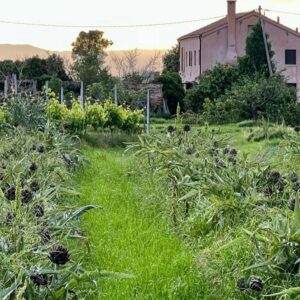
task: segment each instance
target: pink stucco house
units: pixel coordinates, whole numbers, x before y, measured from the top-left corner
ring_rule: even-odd
[[[248,12],[240,13],[236,13],[236,0],[227,0],[227,17],[181,37],[178,40],[180,47],[180,74],[184,83],[187,85],[193,82],[206,70],[211,68],[218,63],[226,64],[234,63],[237,59],[237,57],[245,54],[246,39],[250,32],[252,27],[259,22],[259,13],[255,10]],[[289,84],[300,88],[300,33],[281,24],[279,18],[275,21],[262,15],[266,34],[268,34],[273,50],[275,54],[273,59],[276,65],[277,70],[285,75]],[[299,89],[297,94],[300,96]]]

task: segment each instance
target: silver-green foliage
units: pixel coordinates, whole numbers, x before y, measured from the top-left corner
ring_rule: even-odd
[[[167,179],[169,193],[165,200],[174,225],[191,242],[200,241],[200,247],[209,248],[203,250],[199,259],[203,260],[203,252],[208,263],[203,263],[203,273],[210,281],[224,272],[222,279],[217,286],[225,289],[230,297],[241,299],[254,297],[258,294],[251,289],[251,282],[260,281],[264,282],[263,294],[277,293],[299,285],[299,225],[299,200],[300,184],[297,172],[290,173],[275,170],[262,158],[251,159],[237,149],[227,146],[228,141],[217,139],[216,131],[207,127],[203,129],[192,130],[187,126],[176,128],[169,126],[166,131],[159,134],[141,137],[138,143],[130,145],[128,149],[132,150],[148,164],[148,170],[157,176],[162,176]],[[241,292],[231,285],[241,276],[247,276],[245,282],[250,285]],[[215,297],[218,288],[211,287],[210,295]],[[251,281],[253,275],[258,276]],[[287,142],[295,145],[292,141]]]
[[[80,230],[78,219],[82,214],[99,206],[90,205],[80,208],[70,202],[80,195],[72,188],[71,171],[82,163],[82,157],[77,147],[77,140],[56,131],[51,126],[47,126],[43,132],[29,131],[19,128],[9,130],[0,136],[0,203],[1,207],[0,216],[0,299],[90,299],[91,295],[97,290],[97,278],[119,276],[95,270],[91,272],[87,271],[82,267],[82,260],[88,258],[89,253],[84,245],[88,244],[84,233]]]

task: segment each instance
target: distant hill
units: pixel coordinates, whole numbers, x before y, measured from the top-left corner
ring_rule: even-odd
[[[71,51],[51,51],[44,49],[25,44],[21,45],[5,44],[0,44],[0,61],[8,59],[12,60],[23,59],[31,57],[36,55],[41,58],[45,58],[54,53],[59,55],[64,58],[64,60],[70,63],[72,60]],[[137,64],[138,68],[142,68],[149,60],[152,57],[159,52],[161,56],[167,51],[164,49],[138,49],[139,54],[137,58]],[[108,55],[106,59],[106,65],[110,71],[112,75],[117,75],[117,71],[114,66],[112,62],[112,56],[122,57],[127,50],[114,50],[108,51]],[[157,65],[157,71],[162,71],[162,60],[160,59]]]

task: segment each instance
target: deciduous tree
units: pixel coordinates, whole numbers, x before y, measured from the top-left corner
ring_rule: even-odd
[[[108,47],[112,45],[112,41],[104,38],[104,32],[96,30],[93,30],[88,32],[80,32],[76,40],[72,44],[72,54],[74,61],[73,69],[78,79],[83,80],[86,85],[99,81],[99,74],[103,68],[105,55],[105,51]]]
[[[180,68],[179,57],[179,44],[176,44],[173,48],[168,51],[163,57],[163,72],[179,72]]]

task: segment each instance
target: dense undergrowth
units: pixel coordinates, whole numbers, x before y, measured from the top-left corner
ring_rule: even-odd
[[[299,276],[300,258],[300,183],[299,176],[300,154],[300,127],[290,128],[251,121],[241,123],[222,134],[216,129],[208,126],[193,128],[176,123],[159,133],[163,124],[152,135],[140,137],[137,142],[135,136],[126,134],[128,128],[119,124],[122,108],[107,102],[112,112],[103,114],[103,106],[92,107],[94,111],[88,118],[88,109],[84,113],[77,102],[70,110],[61,106],[59,111],[66,114],[61,116],[60,122],[50,123],[54,116],[48,112],[59,103],[53,102],[48,105],[43,99],[31,98],[17,98],[5,103],[0,110],[0,200],[1,204],[0,243],[0,299],[92,299],[99,296],[98,279],[105,277],[129,277],[100,271],[106,261],[97,258],[97,264],[87,271],[83,266],[90,265],[84,258],[90,249],[89,242],[79,225],[78,217],[96,206],[90,205],[88,199],[84,198],[85,206],[81,208],[74,204],[80,195],[73,188],[72,174],[82,164],[83,158],[79,150],[79,139],[69,134],[74,132],[83,134],[87,130],[84,140],[98,147],[122,146],[126,140],[136,155],[134,165],[135,172],[126,175],[149,180],[149,187],[141,190],[145,195],[140,194],[146,204],[138,209],[137,196],[132,191],[128,195],[135,201],[119,201],[119,215],[115,214],[117,226],[128,226],[121,222],[121,214],[132,213],[128,218],[140,225],[138,216],[142,216],[144,230],[151,218],[159,218],[163,221],[155,229],[155,236],[161,235],[157,246],[164,240],[168,253],[174,253],[176,260],[166,269],[167,251],[157,257],[151,252],[141,255],[138,243],[128,249],[142,256],[135,261],[123,260],[131,264],[105,264],[120,272],[128,272],[138,276],[127,287],[127,283],[107,283],[109,293],[101,296],[126,295],[140,299],[153,297],[154,293],[160,297],[186,299],[202,296],[206,299],[257,299],[267,297],[273,299],[292,299],[300,297]],[[177,241],[165,239],[165,232],[160,230],[160,226],[166,225],[165,218],[169,220],[170,226],[196,254],[194,263],[198,266],[200,274],[193,269],[189,254],[181,255],[182,245]],[[265,153],[261,155],[248,155],[246,150],[254,145],[262,145],[262,141],[267,141],[272,151],[272,159]],[[155,284],[158,269],[169,278]],[[243,141],[241,148],[232,145],[232,141],[242,135]],[[144,269],[140,267],[146,260],[149,264],[147,277]],[[69,126],[69,116],[74,116],[75,127]],[[189,278],[182,278],[182,270],[189,270]],[[123,246],[124,239],[120,239],[114,246]],[[143,231],[135,234],[134,240],[143,236]],[[88,126],[83,129],[77,124],[78,120]],[[172,244],[179,248],[175,252],[171,251]],[[126,184],[118,187],[131,188],[131,183]],[[110,228],[103,236],[110,238]],[[152,205],[155,209],[149,213],[145,213]],[[154,243],[153,235],[149,235],[149,242]],[[119,249],[111,249],[116,257]],[[156,265],[153,258],[162,259]],[[138,213],[145,208],[144,216]],[[118,292],[114,292],[119,286],[123,288]],[[133,234],[131,226],[127,233]],[[129,210],[129,205],[134,205],[134,209]],[[118,201],[112,201],[112,208]],[[156,246],[148,250],[156,251]],[[102,155],[99,159],[108,159]]]
[[[187,124],[182,128],[168,127],[167,133],[142,136],[139,142],[129,146],[140,159],[140,163],[144,168],[141,172],[145,175],[151,173],[159,178],[164,177],[168,183],[168,194],[161,199],[173,225],[186,242],[198,251],[197,260],[201,274],[205,299],[215,299],[220,296],[224,299],[244,299],[259,298],[263,296],[277,299],[281,297],[300,296],[299,285],[300,212],[299,201],[300,183],[298,177],[300,134],[292,130],[286,130],[278,150],[278,162],[272,165],[263,155],[251,158],[236,148],[228,146],[229,141],[219,136],[217,131],[209,128],[192,130]],[[160,178],[154,185],[156,193],[163,188]],[[289,162],[294,161],[298,154],[298,166]]]
[[[89,251],[88,240],[80,228],[78,218],[87,211],[101,207],[89,204],[83,207],[79,207],[76,202],[80,195],[73,187],[72,173],[80,167],[84,159],[80,152],[80,147],[79,139],[58,128],[47,120],[45,100],[28,97],[11,99],[5,102],[0,110],[0,201],[1,205],[0,218],[0,298],[4,300],[13,299],[89,299],[99,292],[97,281],[101,278],[126,276],[102,271],[98,268],[94,268],[90,271],[85,270],[82,263],[83,258]]]

